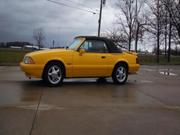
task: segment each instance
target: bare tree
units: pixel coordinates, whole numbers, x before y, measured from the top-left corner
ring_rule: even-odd
[[[145,11],[141,12],[142,11],[142,7],[143,7],[146,1],[147,0],[136,0],[135,3],[135,51],[137,52],[139,37],[140,39],[139,35],[140,37],[141,35],[141,39],[145,31],[144,27],[147,25],[147,16]]]
[[[150,11],[148,19],[147,17],[148,23],[148,27],[145,29],[149,32],[155,37],[156,41],[156,51],[157,59],[157,63],[159,63],[159,59],[160,51],[161,40],[164,28],[164,13],[163,6],[161,0],[149,0],[147,3],[147,4],[150,8]]]
[[[117,28],[113,28],[113,29],[107,31],[105,35],[103,36],[105,36],[111,40],[122,48],[127,49],[127,45],[126,47],[128,40],[128,39],[126,35]]]
[[[164,23],[165,21],[164,28],[164,37],[165,43],[164,41],[165,45],[165,57],[167,57],[167,43],[168,29],[168,14],[167,10],[165,10],[164,14],[165,12],[165,19]],[[166,9],[166,7],[164,8]]]
[[[37,44],[40,50],[41,47],[43,47],[43,41],[45,38],[44,32],[42,28],[36,28],[38,29],[34,29],[33,33],[33,37]]]
[[[142,26],[142,17],[140,20],[140,16],[139,16],[145,0],[138,0],[138,4],[136,0],[121,0],[116,3],[117,7],[120,9],[120,13],[117,16],[117,23],[120,24],[119,30],[121,30],[126,36],[128,40],[128,46],[129,52],[131,49],[131,45],[133,40],[136,40],[135,44],[136,48],[136,52],[137,50],[137,45],[139,38],[138,34],[139,36],[141,29],[141,28],[144,24]]]
[[[177,47],[179,43],[180,45],[180,1],[178,0],[161,0],[163,5],[166,7],[167,8],[165,8],[168,13],[169,17],[169,38],[168,53],[168,62],[172,61],[171,60],[171,43],[173,39],[175,42],[176,48],[179,48]]]
[[[157,0],[157,17],[156,15],[157,19],[157,61],[159,64],[159,60],[160,48],[160,33],[161,35],[160,30],[160,18],[161,20],[160,15],[160,0]]]
[[[151,15],[148,19],[149,23],[148,31],[152,33],[156,38],[157,42],[156,46],[157,62],[159,62],[159,50],[162,43],[165,44],[165,57],[168,52],[168,62],[170,62],[171,50],[171,44],[172,40],[174,40],[177,47],[177,43],[180,43],[180,10],[177,9],[180,9],[180,3],[174,0],[153,0],[149,0],[150,3],[147,4],[151,6],[149,6],[151,10]]]
[[[171,16],[172,25],[175,27],[178,33],[180,39],[180,1],[174,0],[161,0],[162,2],[165,6]]]
[[[168,61],[169,63],[171,61],[170,57],[171,59],[170,55],[171,57],[171,44],[172,30],[172,20],[171,22],[172,17],[170,13],[169,21],[170,19],[169,30],[169,41],[168,54]]]

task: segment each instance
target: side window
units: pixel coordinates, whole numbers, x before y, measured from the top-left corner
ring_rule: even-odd
[[[88,51],[89,47],[89,42],[85,41],[81,47],[79,48],[86,50],[84,51]]]
[[[85,50],[86,52],[101,53],[107,53],[108,51],[107,47],[105,43],[106,42],[95,40],[87,40],[87,42],[86,40],[80,48]]]

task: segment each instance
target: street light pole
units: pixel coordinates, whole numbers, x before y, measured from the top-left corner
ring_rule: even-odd
[[[103,0],[100,0],[100,11],[98,23],[98,37],[100,37],[101,28],[101,24],[102,14]]]

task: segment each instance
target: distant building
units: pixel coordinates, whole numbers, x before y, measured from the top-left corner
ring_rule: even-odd
[[[24,45],[23,47],[21,46],[10,46],[9,48],[21,50],[39,50],[39,46],[33,45]],[[50,48],[40,48],[40,50],[45,50]]]
[[[23,50],[38,50],[40,48],[38,46],[30,45],[24,45]]]
[[[22,47],[16,46],[10,46],[9,48],[16,49],[20,49],[18,50],[22,49]]]

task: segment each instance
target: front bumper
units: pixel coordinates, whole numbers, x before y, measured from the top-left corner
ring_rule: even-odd
[[[25,72],[26,76],[29,77],[41,78],[42,76],[43,70],[43,66],[42,65],[32,64],[26,64],[22,62],[21,61],[20,66],[22,71]]]

